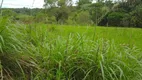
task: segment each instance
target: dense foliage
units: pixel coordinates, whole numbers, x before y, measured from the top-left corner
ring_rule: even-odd
[[[13,16],[12,20],[19,21],[24,23],[41,22],[49,24],[67,24],[74,25],[72,24],[79,25],[92,25],[111,26],[116,26],[133,27],[141,27],[142,23],[142,16],[141,18],[142,10],[142,1],[140,0],[125,0],[114,2],[110,0],[102,1],[104,0],[99,0],[94,3],[92,3],[92,0],[78,0],[75,5],[72,0],[59,0],[61,1],[55,0],[45,0],[44,9],[30,9],[26,8],[18,9],[6,9],[2,10],[3,16]],[[11,10],[13,11],[10,11]]]

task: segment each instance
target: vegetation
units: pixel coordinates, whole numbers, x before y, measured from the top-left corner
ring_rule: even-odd
[[[142,11],[142,5],[141,0],[123,0],[119,2],[114,2],[110,0],[98,0],[94,3],[92,3],[92,0],[78,0],[75,6],[72,1],[72,0],[45,0],[45,9],[30,9],[26,8],[18,9],[2,9],[0,17],[0,79],[3,80],[142,80],[142,41],[142,28],[141,30],[142,19],[141,15]],[[123,27],[139,27],[137,28],[121,28]],[[106,26],[114,26],[112,27],[104,27]]]
[[[116,26],[123,27],[140,27],[141,29],[142,21],[142,16],[141,18],[142,10],[142,4],[141,0],[120,0],[115,2],[110,0],[99,0],[94,3],[92,3],[92,0],[78,0],[74,5],[72,0],[45,0],[45,2],[44,9],[30,9],[26,8],[18,9],[3,9],[3,15],[6,16],[11,16],[13,15],[15,21],[21,21],[25,23],[32,23],[36,22],[41,23],[39,22],[50,24],[64,24],[73,25],[71,24],[80,25],[90,25],[109,26],[113,26],[118,27]],[[25,17],[24,21],[22,16],[23,15],[28,16],[30,17]],[[39,19],[37,20],[37,17],[42,17],[42,20]],[[8,13],[9,10],[9,14],[5,14],[6,11]],[[32,18],[36,18],[36,19],[32,19]],[[15,16],[18,15],[20,16]],[[10,11],[11,10],[13,11]]]
[[[134,44],[130,41],[133,41],[129,34],[133,30],[134,36],[138,37],[132,39],[137,40],[137,45],[141,46],[137,39],[142,35],[138,35],[141,33],[141,29],[127,29],[117,28],[119,29],[111,28],[99,28],[98,26],[94,32],[93,27],[80,27],[60,26],[56,27],[56,25],[43,25],[39,24],[27,25],[11,24],[7,23],[7,21],[3,19],[1,23],[0,33],[1,47],[0,46],[1,54],[1,78],[9,80],[10,79],[15,79],[17,80],[22,79],[39,80],[48,79],[50,80],[55,79],[59,80],[61,79],[78,80],[82,79],[89,80],[108,80],[112,79],[123,80],[137,80],[141,79],[141,69],[142,65],[141,60],[142,55],[141,54],[141,49],[134,46]],[[120,37],[115,38],[116,35]],[[124,38],[124,40],[120,39]],[[116,41],[116,45],[115,42],[113,42]]]

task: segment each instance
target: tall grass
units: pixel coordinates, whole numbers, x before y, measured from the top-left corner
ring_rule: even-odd
[[[32,70],[30,69],[33,69],[33,65],[32,61],[34,61],[27,55],[29,55],[27,51],[26,52],[27,48],[25,44],[28,42],[26,42],[26,38],[25,38],[26,36],[23,31],[24,27],[16,26],[8,23],[11,23],[7,20],[9,19],[4,19],[2,18],[0,22],[0,57],[1,67],[0,71],[1,69],[1,74],[0,76],[2,80],[4,79],[5,80],[13,80],[14,78],[23,79],[29,78],[30,73]]]
[[[126,46],[121,48],[117,48],[114,44],[108,41],[104,41],[103,39],[98,40],[95,42],[86,38],[83,34],[83,36],[76,34],[70,34],[67,40],[59,36],[58,38],[52,39],[48,46],[50,46],[47,51],[43,52],[46,54],[44,55],[43,55],[40,61],[42,61],[41,64],[44,69],[41,73],[41,75],[45,74],[44,78],[42,75],[42,78],[53,79],[62,80],[60,79],[79,80],[83,80],[81,79],[88,80],[129,80],[133,78],[135,76],[141,76],[141,71],[140,73],[141,67],[141,61],[136,59],[140,59],[140,51],[139,51],[133,47],[132,49],[131,49]],[[42,49],[44,48],[48,48],[46,47],[42,47]]]
[[[1,74],[1,78],[4,79],[11,80],[9,79],[20,80],[140,80],[142,77],[142,72],[141,74],[142,68],[142,62],[141,57],[142,59],[141,51],[135,47],[130,47],[126,45],[121,46],[117,46],[116,47],[115,42],[111,41],[101,38],[99,38],[96,40],[89,38],[86,35],[77,33],[69,33],[67,37],[59,35],[58,33],[58,29],[50,24],[47,28],[47,26],[36,26],[36,24],[32,25],[11,24],[7,23],[9,24],[2,22],[4,23],[3,27],[0,27],[0,42],[1,40],[0,47],[0,52],[1,68],[0,66]]]

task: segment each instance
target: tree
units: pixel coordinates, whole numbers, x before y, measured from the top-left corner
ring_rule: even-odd
[[[115,3],[114,0],[95,0],[97,2],[93,3],[91,2],[94,1],[94,0],[78,0],[77,2],[77,6],[72,6],[72,0],[43,0],[45,1],[45,5],[47,8],[47,10],[48,18],[52,17],[54,21],[55,19],[57,23],[62,24],[63,24],[67,22],[73,23],[75,22],[79,24],[82,22],[85,23],[85,18],[84,20],[85,16],[87,20],[90,21],[91,18],[91,22],[92,20],[94,24],[99,25],[104,25],[102,26],[109,24],[111,26],[130,26],[132,25],[138,27],[136,26],[140,26],[141,22],[142,22],[141,19],[140,13],[142,15],[140,6],[138,7],[142,2],[142,0],[115,0]],[[89,11],[89,15],[88,13]]]
[[[63,6],[72,6],[72,0],[59,0],[58,2],[58,6],[62,7]]]
[[[57,5],[55,4],[59,1],[57,0],[44,0],[45,4],[43,5],[47,8],[56,7]]]
[[[55,16],[56,20],[56,22],[61,24],[66,22],[67,18],[68,20],[69,13],[70,11],[69,6],[71,6],[72,0],[52,0],[54,1],[50,0],[52,1],[48,0],[45,0],[45,4],[46,3],[45,5],[48,5],[52,6],[53,4],[57,6],[51,7],[49,8],[51,9],[47,9],[51,11],[49,11],[52,16]]]
[[[77,5],[78,8],[81,9],[83,5],[90,4],[91,4],[93,0],[78,0]]]
[[[97,2],[99,3],[93,3],[90,8],[90,12],[91,18],[95,25],[96,24],[97,25],[99,21],[100,18],[104,15],[106,15],[104,14],[108,11],[108,7],[103,5],[105,4],[101,2]]]

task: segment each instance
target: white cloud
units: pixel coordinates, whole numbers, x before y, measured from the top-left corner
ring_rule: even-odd
[[[34,4],[33,3],[33,2],[34,0],[4,0],[3,4],[3,8],[21,8],[25,7],[30,8],[42,8],[44,3],[44,0],[35,0]],[[2,0],[0,0],[1,3]],[[33,7],[32,5],[33,4]]]

